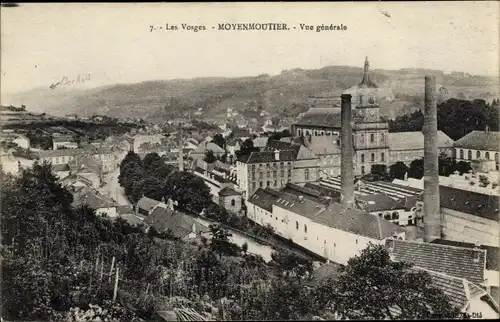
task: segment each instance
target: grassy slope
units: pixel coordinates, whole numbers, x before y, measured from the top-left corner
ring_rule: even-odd
[[[189,109],[194,113],[198,108],[203,108],[203,117],[224,118],[227,107],[232,107],[241,113],[247,110],[255,110],[260,106],[273,115],[296,115],[305,108],[308,95],[337,95],[342,91],[358,83],[362,75],[362,68],[339,66],[330,66],[315,70],[293,69],[274,76],[263,75],[255,77],[227,78],[205,78],[163,81],[150,81],[132,84],[119,84],[91,89],[78,90],[58,88],[56,90],[40,89],[16,95],[10,98],[17,104],[25,104],[30,111],[62,115],[73,113],[89,116],[97,113],[117,117],[134,117],[152,120],[166,120],[172,117],[186,116]],[[423,76],[428,70],[406,70],[397,71],[377,70],[372,72],[372,77],[379,85],[390,87],[394,94],[403,94],[409,96],[423,97]],[[471,98],[487,98],[488,93],[498,96],[498,92],[493,79],[484,77],[456,78],[445,76],[438,76],[438,84],[445,86],[451,96],[456,97],[460,92]],[[393,117],[418,108],[419,102],[406,96],[392,103],[385,103],[382,107],[382,113]],[[439,75],[439,71],[431,71]]]

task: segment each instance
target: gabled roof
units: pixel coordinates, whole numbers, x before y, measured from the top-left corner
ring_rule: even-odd
[[[388,143],[390,151],[413,150],[424,150],[424,137],[423,132],[419,131],[414,131],[412,132],[398,132],[388,133]],[[453,148],[454,141],[442,131],[438,131],[438,148]]]
[[[196,149],[192,150],[192,152],[190,153],[197,154],[203,154],[207,152],[208,150],[212,150],[215,153],[223,153],[226,151],[220,147],[216,144],[212,142],[201,142]]]
[[[280,194],[279,192],[270,188],[264,188],[266,189],[259,188],[248,200],[248,202],[253,204],[261,208],[271,212],[272,208],[273,202],[279,198]]]
[[[236,191],[235,190],[228,187],[225,187],[219,191],[219,196],[230,196],[241,195],[241,193]]]
[[[495,247],[486,245],[480,245],[479,248],[485,250],[486,250],[486,270],[492,270],[496,271],[500,270],[500,251],[499,247]],[[436,239],[430,243],[436,244],[452,246],[467,248],[474,248],[475,244],[462,242],[440,239]]]
[[[137,202],[137,206],[138,208],[149,212],[150,210],[160,204],[161,202],[147,197],[143,197]]]
[[[98,174],[100,174],[102,170],[102,161],[100,160],[95,159],[93,156],[89,155],[79,155],[81,156],[77,156],[69,162],[69,166],[72,172],[92,172]]]
[[[337,203],[332,203],[329,207],[319,214],[313,220],[318,223],[337,229],[373,239],[381,240],[406,231],[398,225],[381,218],[357,209],[342,210],[341,204]]]
[[[249,164],[254,163],[261,163],[278,162],[282,162],[295,161],[296,151],[292,150],[279,150],[279,160],[276,160],[274,151],[251,152],[250,155],[241,158],[239,161]]]
[[[458,148],[462,148],[480,150],[498,151],[500,144],[500,132],[496,131],[473,131],[461,138],[455,142],[454,146]]]
[[[110,208],[115,207],[118,205],[108,197],[104,195],[100,194],[96,191],[91,189],[84,189],[75,194],[74,199],[73,206],[79,206],[85,204],[92,208],[96,210],[104,208]]]
[[[472,282],[480,284],[484,282],[484,273],[486,262],[486,251],[480,249],[476,250],[468,248],[412,241],[407,241],[390,239],[386,241],[386,245],[395,261],[402,261],[410,263],[417,267],[446,274],[454,277],[465,278]]]
[[[377,194],[357,195],[356,200],[362,202],[358,203],[363,209],[369,212],[384,211],[389,210],[402,209],[403,205],[397,201],[382,193]]]
[[[382,240],[405,231],[402,227],[361,210],[355,209],[342,210],[341,204],[336,202],[331,201],[328,205],[305,198],[301,200],[296,196],[286,193],[281,193],[278,199],[273,202],[274,205],[308,218],[317,223],[323,225],[336,229],[375,239]]]
[[[211,231],[208,228],[202,225],[187,215],[161,207],[157,207],[151,214],[144,219],[144,222],[154,227],[160,232],[165,232],[169,229],[175,238],[184,238],[188,236],[192,231],[194,225],[197,233],[203,232],[203,233]]]
[[[440,206],[446,208],[485,218],[497,221],[499,221],[499,200],[498,196],[487,195],[471,191],[463,190],[451,187],[440,185]]]

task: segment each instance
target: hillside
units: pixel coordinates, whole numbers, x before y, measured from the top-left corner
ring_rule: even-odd
[[[119,84],[89,89],[68,90],[67,88],[45,89],[38,89],[6,97],[5,102],[16,105],[25,104],[30,111],[61,116],[72,113],[87,116],[101,114],[116,117],[126,117],[143,118],[149,120],[166,120],[173,117],[187,116],[190,109],[193,113],[199,108],[203,108],[203,118],[225,118],[226,109],[230,107],[239,112],[264,109],[274,116],[296,115],[308,108],[308,96],[331,94],[336,95],[359,82],[363,72],[362,68],[343,66],[329,66],[320,69],[312,70],[295,69],[284,71],[278,75],[261,75],[253,77],[225,78],[204,78],[148,81],[134,84]],[[441,100],[451,97],[474,99],[482,98],[488,101],[499,96],[497,79],[479,76],[451,76],[439,71],[416,69],[402,70],[375,70],[371,72],[372,79],[382,87],[390,87],[395,97],[395,101],[381,104],[382,113],[393,118],[399,115],[418,109],[423,98],[424,74],[431,72],[437,75],[438,83],[446,89]]]

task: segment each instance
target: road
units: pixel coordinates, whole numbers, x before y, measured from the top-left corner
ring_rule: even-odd
[[[106,184],[101,188],[102,192],[106,194],[113,199],[120,205],[132,205],[125,194],[124,190],[118,182],[118,178],[120,171],[118,167],[114,172],[104,175],[104,181]]]

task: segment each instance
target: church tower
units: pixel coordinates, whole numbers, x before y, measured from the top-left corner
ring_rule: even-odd
[[[355,103],[354,120],[354,126],[353,130],[354,134],[355,164],[355,174],[359,176],[371,173],[372,165],[388,165],[389,158],[388,139],[388,122],[380,117],[379,106],[379,86],[371,79],[370,74],[368,57],[366,56],[364,66],[363,77],[360,83],[347,91],[352,95]]]

